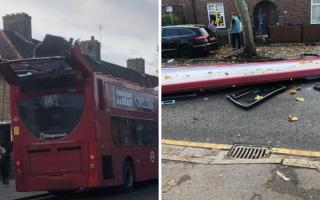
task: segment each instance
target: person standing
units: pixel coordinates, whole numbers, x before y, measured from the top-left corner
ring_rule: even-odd
[[[235,50],[236,46],[239,50],[241,46],[240,33],[241,35],[241,25],[240,20],[236,14],[232,14],[231,27],[231,38],[232,46]]]

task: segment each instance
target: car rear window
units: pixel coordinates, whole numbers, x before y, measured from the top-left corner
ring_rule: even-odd
[[[201,35],[204,35],[209,36],[208,32],[203,28],[200,28],[198,29]]]
[[[164,29],[163,32],[163,36],[165,37],[169,37],[178,36],[179,34],[177,30],[178,29]]]
[[[188,35],[192,35],[195,33],[191,31],[192,30],[184,29],[179,29],[178,31],[181,36]]]

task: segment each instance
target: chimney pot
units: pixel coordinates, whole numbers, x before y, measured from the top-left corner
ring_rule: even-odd
[[[142,58],[135,58],[133,59],[128,59],[127,62],[127,68],[134,70],[140,73],[143,73],[144,75],[145,71],[145,60]]]
[[[5,15],[3,18],[3,25],[4,31],[11,31],[19,33],[19,34],[25,38],[25,39],[30,40],[32,39],[31,22],[31,16],[23,12],[22,13],[10,14]]]
[[[82,54],[88,55],[90,57],[95,60],[96,60],[100,61],[101,57],[101,46],[100,42],[94,39],[94,36],[91,36],[91,40],[83,41],[80,43],[80,47]]]

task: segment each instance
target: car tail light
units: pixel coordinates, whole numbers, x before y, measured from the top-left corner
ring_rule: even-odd
[[[16,166],[19,167],[21,166],[21,162],[20,161],[16,161]]]
[[[202,35],[197,37],[193,40],[198,41],[203,41],[208,42],[208,36],[204,35]]]

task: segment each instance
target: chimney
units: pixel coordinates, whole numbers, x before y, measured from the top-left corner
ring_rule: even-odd
[[[31,40],[32,39],[31,24],[31,18],[28,14],[24,13],[16,13],[18,14],[13,14],[7,15],[3,17],[3,27],[5,31],[11,31],[19,33],[22,36],[27,40]]]
[[[101,57],[100,52],[101,46],[99,41],[95,40],[94,36],[91,36],[91,40],[83,41],[80,43],[80,47],[82,54],[88,55],[90,57],[95,60],[100,61]]]
[[[145,71],[145,60],[142,58],[135,58],[133,59],[128,59],[127,62],[127,68],[132,69],[140,73],[143,73],[144,75]]]

